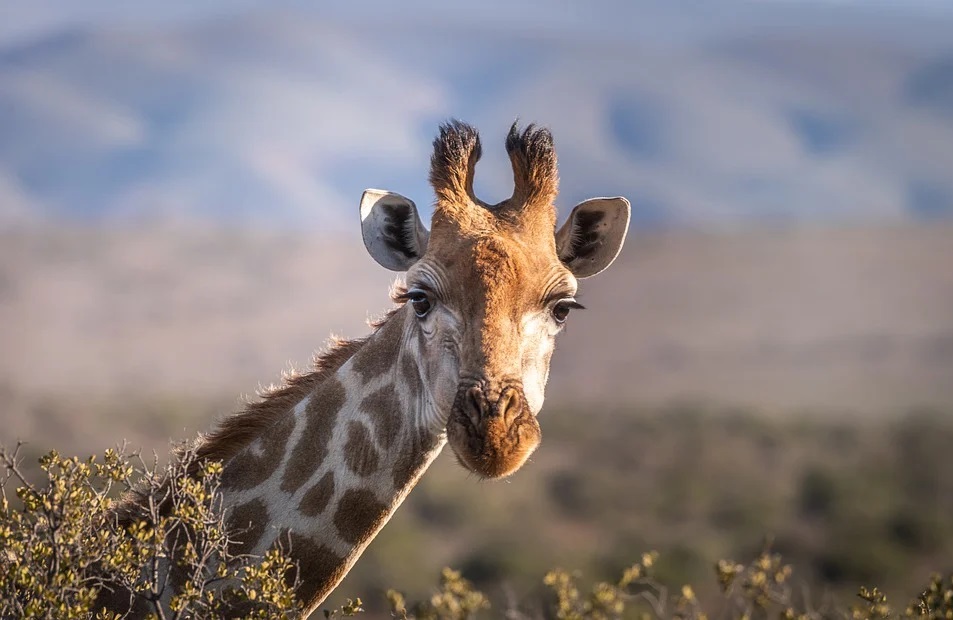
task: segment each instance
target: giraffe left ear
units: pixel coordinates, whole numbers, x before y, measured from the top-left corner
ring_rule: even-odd
[[[612,198],[595,198],[584,201],[575,207],[566,223],[556,233],[556,247],[559,258],[577,278],[586,278],[597,274],[605,269],[615,260],[621,249],[627,233],[630,216],[630,202],[621,196]]]
[[[416,207],[413,201],[396,193],[373,189],[367,189],[362,196],[360,210],[363,241],[370,255],[382,266],[393,271],[405,271],[422,257],[426,250],[429,238],[429,233],[420,220]]]

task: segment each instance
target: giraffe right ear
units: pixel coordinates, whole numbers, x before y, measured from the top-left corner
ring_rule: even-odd
[[[373,189],[366,189],[362,196],[360,210],[363,241],[372,258],[385,268],[395,271],[405,271],[422,257],[427,248],[429,233],[421,221],[413,201],[396,193]]]

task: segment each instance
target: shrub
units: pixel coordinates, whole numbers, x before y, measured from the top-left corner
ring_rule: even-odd
[[[295,567],[279,548],[261,558],[234,553],[221,509],[219,478],[222,468],[219,462],[196,463],[193,452],[182,448],[165,468],[120,451],[107,450],[101,459],[64,458],[52,451],[39,461],[46,478],[46,486],[31,484],[21,467],[18,447],[12,453],[0,449],[0,492],[0,618],[121,618],[103,608],[107,600],[159,619],[221,617],[225,609],[241,608],[246,617],[269,618],[298,616],[300,609],[294,595],[294,583],[288,583],[284,576]],[[134,490],[144,501],[125,504],[122,524],[113,498]],[[170,615],[159,603],[176,584]],[[15,508],[7,492],[13,482],[19,505]]]
[[[455,571],[444,569],[440,590],[428,600],[409,604],[403,595],[392,590],[387,593],[392,616],[401,620],[469,620],[486,612],[488,616],[525,620],[533,618],[555,618],[559,620],[620,620],[624,618],[686,620],[776,618],[783,620],[819,620],[829,618],[843,618],[853,620],[871,620],[885,618],[912,619],[916,618],[953,619],[953,577],[933,576],[930,583],[917,598],[900,611],[893,610],[881,590],[862,588],[858,594],[860,602],[847,609],[836,609],[828,602],[816,605],[793,584],[791,567],[783,562],[780,555],[765,551],[747,565],[727,560],[718,561],[713,569],[722,596],[719,600],[702,603],[690,584],[671,589],[657,580],[654,571],[659,559],[656,552],[643,554],[641,561],[624,570],[615,582],[598,582],[587,588],[582,585],[580,575],[559,569],[551,571],[542,580],[550,593],[540,605],[529,605],[538,610],[533,612],[511,606],[502,613],[491,609],[489,599]]]

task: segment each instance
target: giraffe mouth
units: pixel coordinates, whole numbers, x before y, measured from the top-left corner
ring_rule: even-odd
[[[485,478],[502,478],[514,473],[522,466],[539,445],[541,438],[541,430],[536,418],[529,409],[519,387],[508,387],[503,389],[497,402],[491,405],[479,386],[462,386],[458,391],[447,425],[448,440],[459,462],[469,470]]]

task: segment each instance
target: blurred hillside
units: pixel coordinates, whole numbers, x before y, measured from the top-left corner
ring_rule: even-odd
[[[478,190],[493,202],[508,196],[511,186],[501,141],[515,117],[552,127],[562,161],[564,207],[593,194],[630,196],[641,225],[719,226],[784,221],[864,222],[946,218],[953,212],[953,43],[953,11],[943,3],[715,2],[707,10],[664,2],[520,3],[491,2],[450,8],[431,1],[417,0],[392,8],[384,3],[269,4],[267,8],[243,3],[120,9],[97,1],[46,12],[44,2],[8,8],[13,17],[0,30],[0,227],[61,218],[88,222],[196,218],[215,223],[342,229],[355,199],[367,185],[399,190],[425,206],[431,195],[424,182],[429,145],[438,122],[454,116],[475,123],[484,133],[486,157],[477,177]]]

